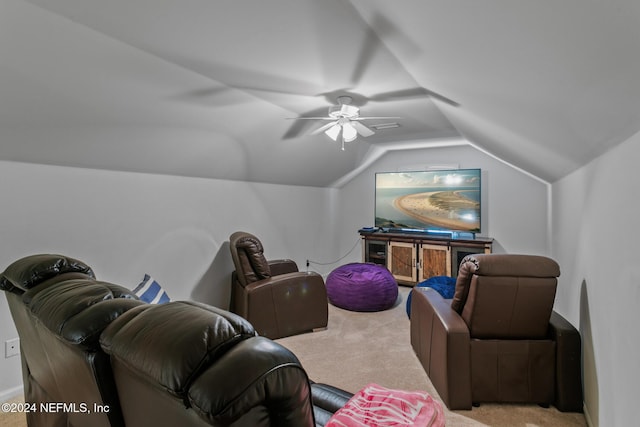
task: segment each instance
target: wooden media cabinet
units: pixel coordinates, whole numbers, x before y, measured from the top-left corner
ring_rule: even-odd
[[[448,234],[442,235],[423,232],[379,231],[361,231],[359,231],[362,238],[362,256],[363,262],[372,262],[386,266],[400,284],[412,286],[434,276],[445,276],[456,277],[459,264],[466,255],[478,253],[491,253],[493,239],[481,237],[455,238]]]

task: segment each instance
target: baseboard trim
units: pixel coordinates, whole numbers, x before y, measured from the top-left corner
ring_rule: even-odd
[[[18,386],[10,389],[4,390],[0,392],[0,402],[5,402],[19,396],[24,394],[23,384],[22,386],[22,384]]]
[[[588,410],[587,406],[585,402],[583,402],[583,413],[588,427],[598,427],[598,423],[593,423]]]

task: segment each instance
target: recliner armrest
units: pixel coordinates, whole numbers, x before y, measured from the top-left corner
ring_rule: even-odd
[[[283,427],[310,427],[314,426],[310,386],[305,372],[295,355],[281,345],[263,337],[255,337],[240,342],[215,363],[210,366],[193,382],[188,394],[189,402],[194,410],[202,417],[215,425],[225,425],[230,424],[259,406],[264,406],[271,419],[271,424]]]
[[[333,413],[344,406],[353,395],[352,393],[346,391],[331,385],[320,383],[315,383],[311,382],[312,397],[314,405],[322,408]]]
[[[583,412],[583,399],[581,373],[581,338],[579,333],[575,327],[558,313],[554,311],[551,316],[549,326],[549,332],[551,337],[556,343],[556,376],[555,405],[558,410],[565,412]]]
[[[262,291],[266,288],[274,286],[277,287],[300,286],[301,280],[303,277],[308,282],[314,283],[320,280],[324,287],[324,281],[318,273],[312,272],[293,272],[291,273],[287,273],[261,280],[248,284],[245,288],[246,292],[250,294]]]
[[[244,288],[245,292],[244,311],[240,314],[251,320],[258,334],[274,339],[327,326],[328,310],[326,288],[322,276],[314,272],[296,272],[275,276],[251,283]]]
[[[444,299],[436,290],[429,288],[413,288],[410,325],[411,343],[416,354],[439,394],[449,409],[471,409],[472,403],[471,393],[470,348],[470,336],[468,328],[461,316],[451,308],[451,301]]]
[[[332,415],[346,404],[353,395],[353,394],[346,391],[330,385],[321,383],[313,383],[312,381],[311,386],[314,415],[316,420],[316,425],[323,426],[327,424]]]
[[[287,259],[277,259],[275,260],[269,260],[268,263],[272,276],[275,276],[289,273],[298,272],[299,270],[297,264],[293,260]]]

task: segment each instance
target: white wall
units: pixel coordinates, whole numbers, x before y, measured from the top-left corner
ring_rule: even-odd
[[[348,247],[356,236],[358,228],[374,226],[374,185],[376,172],[386,172],[409,168],[420,170],[432,165],[456,165],[460,168],[482,168],[482,231],[481,235],[494,238],[494,252],[520,253],[549,255],[550,245],[548,238],[548,185],[521,172],[477,150],[471,146],[448,147],[395,151],[389,152],[348,183],[340,190],[337,213],[340,219],[337,224],[335,239],[341,242],[340,247]],[[361,259],[361,252],[355,252],[349,259],[356,262]]]
[[[555,307],[580,329],[583,341],[583,361],[585,400],[588,416],[593,426],[622,426],[637,425],[636,399],[640,390],[640,368],[638,362],[640,347],[640,335],[637,331],[640,320],[640,272],[638,268],[637,252],[639,235],[637,225],[640,209],[638,167],[640,156],[640,133],[553,185],[553,236],[552,253],[563,268]]]
[[[330,227],[330,217],[327,213],[329,192],[324,189],[140,174],[0,162],[0,193],[2,208],[0,212],[0,271],[17,258],[36,253],[60,253],[78,258],[91,266],[99,279],[134,288],[147,272],[155,277],[167,290],[172,299],[193,299],[228,308],[230,274],[233,268],[228,246],[228,236],[237,229],[254,233],[263,241],[267,258],[292,257],[304,270],[306,259],[323,259],[334,244],[326,232]],[[21,384],[19,357],[4,359],[4,342],[17,336],[5,298],[0,296],[0,397]]]

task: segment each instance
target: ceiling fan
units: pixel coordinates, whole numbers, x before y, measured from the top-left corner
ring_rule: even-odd
[[[336,99],[339,104],[329,107],[328,116],[324,117],[301,117],[293,118],[293,120],[328,120],[330,122],[311,132],[311,135],[316,135],[324,132],[328,136],[336,142],[340,136],[341,142],[341,148],[344,152],[346,142],[354,141],[359,136],[367,137],[375,133],[371,128],[361,123],[362,120],[381,119],[398,119],[399,117],[361,117],[359,107],[351,105],[352,99],[350,96],[341,96]]]

